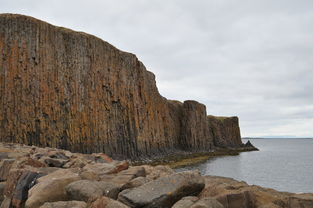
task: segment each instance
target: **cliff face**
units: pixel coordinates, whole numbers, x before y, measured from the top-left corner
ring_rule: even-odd
[[[218,147],[239,147],[243,145],[241,139],[239,124],[239,120],[238,117],[221,117],[209,116],[207,117],[208,121],[209,130],[211,134],[214,141],[214,145]]]
[[[135,55],[121,51],[108,43],[91,35],[54,26],[36,19],[22,15],[0,14],[0,141],[22,143],[41,146],[57,147],[85,153],[96,152],[104,152],[116,158],[133,158],[158,154],[163,154],[169,151],[183,150],[190,151],[207,151],[213,149],[213,138],[208,127],[210,120],[207,119],[205,106],[194,101],[187,101],[183,103],[169,101],[160,95],[157,89],[154,75],[145,68]],[[213,127],[219,129],[219,124]]]

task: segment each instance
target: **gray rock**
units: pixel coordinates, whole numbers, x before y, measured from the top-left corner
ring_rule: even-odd
[[[131,207],[156,208],[162,207],[163,208],[169,208],[176,202],[185,196],[196,195],[201,192],[205,185],[203,179],[198,172],[192,171],[182,172],[173,174],[169,176],[160,178],[133,189],[128,189],[121,192],[118,197],[118,200]]]
[[[108,197],[113,199],[117,199],[117,197],[121,189],[121,186],[117,184],[109,182],[102,181],[80,180],[74,182],[70,184],[65,188],[67,193],[67,194],[71,200],[80,200],[88,202],[89,201],[93,201],[98,198],[104,195]]]
[[[98,186],[99,186],[103,193],[103,195],[107,196],[108,197],[113,199],[117,199],[119,193],[121,189],[121,186],[119,184],[108,182],[103,181],[99,181],[98,183],[97,181]]]

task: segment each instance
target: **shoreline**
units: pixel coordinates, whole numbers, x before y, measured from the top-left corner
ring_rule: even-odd
[[[208,160],[216,157],[225,156],[233,156],[238,155],[242,152],[259,151],[259,149],[253,146],[248,146],[250,147],[228,148],[217,148],[213,151],[209,152],[194,152],[196,153],[188,152],[178,152],[170,154],[166,156],[160,156],[152,159],[148,158],[148,159],[133,161],[129,161],[133,165],[150,165],[154,166],[161,165],[167,165],[171,168],[175,169],[197,164],[202,163]]]
[[[197,171],[185,171],[177,173],[168,166],[160,165],[153,166],[149,165],[142,165],[132,166],[126,161],[117,161],[102,153],[84,154],[53,148],[44,148],[19,144],[0,143],[0,201],[1,207],[38,208],[97,208],[101,207],[138,208],[144,207],[155,208],[186,208],[191,207],[242,208],[294,208],[313,207],[313,193],[300,194],[276,191],[272,189],[254,185],[250,185],[245,182],[229,178],[217,176],[203,176]],[[232,150],[230,153],[243,151],[248,149],[237,149],[237,151]]]

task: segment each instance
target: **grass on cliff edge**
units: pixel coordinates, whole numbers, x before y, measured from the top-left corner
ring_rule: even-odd
[[[147,164],[155,166],[158,165],[167,165],[173,169],[180,168],[201,163],[206,161],[209,159],[220,156],[228,156],[239,155],[239,153],[245,151],[250,151],[245,149],[246,150],[236,149],[237,150],[229,149],[219,149],[213,152],[200,153],[184,154],[179,154],[171,155],[163,158],[152,160],[154,161],[146,162],[133,162],[133,165],[140,165]]]

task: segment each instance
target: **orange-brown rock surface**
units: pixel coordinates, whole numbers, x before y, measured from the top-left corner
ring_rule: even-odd
[[[175,101],[169,101],[160,95],[156,86],[154,74],[148,71],[135,55],[121,51],[108,43],[94,36],[51,25],[47,23],[27,16],[8,14],[0,14],[0,141],[61,148],[84,153],[103,152],[115,158],[138,158],[145,156],[161,155],[169,152],[182,151],[211,151],[214,147],[214,142],[219,145],[236,145],[241,144],[238,122],[226,122],[221,125],[214,122],[210,125],[211,120],[206,118],[206,110],[205,106],[194,101],[186,101],[182,103]],[[213,141],[214,136],[219,139]]]
[[[242,146],[242,144],[239,125],[239,121],[238,117],[221,117],[209,116],[207,117],[208,121],[209,129],[212,136],[213,137],[214,145],[220,147],[238,147]]]

